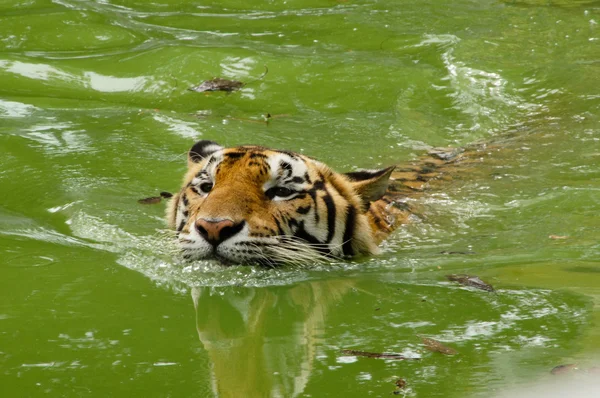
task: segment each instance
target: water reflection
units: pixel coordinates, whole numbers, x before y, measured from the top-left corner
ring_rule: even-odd
[[[308,282],[293,286],[285,286],[274,288],[221,288],[196,287],[191,290],[196,314],[196,325],[200,341],[207,352],[211,362],[211,380],[214,393],[220,397],[255,397],[260,396],[295,397],[303,392],[312,372],[318,342],[323,331],[328,312],[354,285],[353,280],[334,280],[328,281]]]
[[[300,282],[292,285],[261,287],[192,287],[191,293],[195,310],[197,334],[210,363],[209,379],[214,395],[221,397],[295,397],[310,393],[326,378],[328,391],[343,391],[350,382],[358,396],[371,391],[392,393],[395,379],[402,377],[409,381],[412,396],[423,396],[434,385],[451,385],[458,371],[465,385],[511,384],[520,379],[513,369],[524,367],[522,361],[544,362],[561,350],[585,321],[585,301],[570,294],[539,290],[499,290],[495,295],[439,282],[419,283],[400,283],[362,277]],[[343,349],[395,353],[408,357],[420,357],[421,361],[401,361],[367,358],[341,354]],[[456,356],[448,356],[424,350],[420,336],[432,337],[459,352]],[[463,396],[464,389],[450,387],[445,396]]]

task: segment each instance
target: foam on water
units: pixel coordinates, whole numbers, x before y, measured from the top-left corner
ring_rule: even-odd
[[[186,291],[187,287],[200,286],[242,286],[257,287],[275,285],[286,285],[311,278],[311,273],[321,271],[326,273],[334,269],[346,268],[344,264],[317,264],[309,269],[284,267],[275,269],[268,269],[251,266],[224,266],[216,261],[186,261],[180,258],[178,248],[171,233],[167,231],[158,231],[154,236],[138,236],[128,232],[115,225],[108,224],[98,217],[89,215],[78,209],[71,217],[68,222],[74,235],[84,239],[98,242],[97,247],[107,251],[118,253],[117,263],[130,269],[136,270],[162,285],[165,284],[171,286],[177,290]],[[347,269],[353,268],[351,263]]]

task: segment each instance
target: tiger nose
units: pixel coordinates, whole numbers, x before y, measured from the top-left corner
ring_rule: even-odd
[[[203,238],[215,247],[227,239],[228,239],[238,233],[243,227],[244,222],[237,222],[227,219],[209,219],[201,218],[196,221],[195,226],[197,230]]]

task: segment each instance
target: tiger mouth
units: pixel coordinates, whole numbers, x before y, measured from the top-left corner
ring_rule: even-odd
[[[184,252],[183,256],[186,261],[210,261],[212,260],[217,262],[221,265],[228,267],[235,266],[259,266],[269,268],[284,265],[284,262],[271,259],[265,256],[261,256],[242,258],[233,257],[223,254],[218,253],[215,248],[213,251],[206,255],[196,255]]]
[[[232,243],[226,242],[209,248],[201,243],[195,247],[183,248],[183,258],[190,261],[209,260],[215,260],[226,266],[241,265],[256,265],[271,268],[287,264],[306,265],[319,263],[325,260],[330,261],[340,258],[321,246],[310,244],[300,239],[295,239],[288,236],[281,236],[277,238],[273,237],[267,240],[263,239],[259,240],[240,241]],[[189,244],[193,241],[187,239],[183,241]]]
[[[200,237],[190,236],[179,240],[180,247],[182,248],[183,258],[188,261],[211,260],[215,260],[226,266],[237,265],[253,265],[258,264],[273,263],[272,261],[268,261],[264,242],[240,241],[235,242],[225,241],[216,245],[212,244]]]

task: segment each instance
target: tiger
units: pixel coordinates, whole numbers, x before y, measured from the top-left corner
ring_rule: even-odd
[[[412,211],[406,198],[422,190],[424,184],[442,175],[440,169],[459,162],[462,153],[445,150],[430,153],[414,165],[402,168],[394,166],[340,173],[318,160],[300,153],[250,145],[225,148],[214,141],[202,140],[195,143],[188,152],[187,161],[188,167],[181,189],[170,200],[167,206],[167,224],[175,232],[182,255],[187,260],[217,259],[224,264],[257,264],[271,267],[283,264],[306,264],[321,260],[373,256],[380,252],[379,245],[394,229],[406,222]]]

